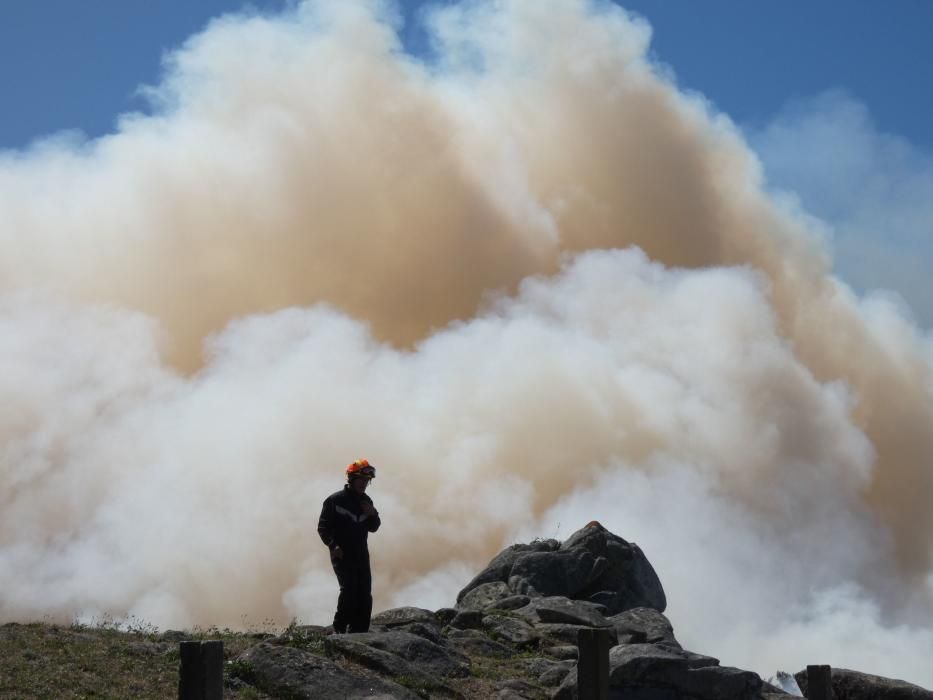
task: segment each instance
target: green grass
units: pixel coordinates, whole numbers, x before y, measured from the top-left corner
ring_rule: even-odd
[[[430,698],[430,692],[431,688],[423,680],[405,675],[392,677],[393,681],[412,691],[420,697],[425,698]]]
[[[218,639],[224,641],[225,681],[224,697],[228,700],[267,700],[274,697],[253,686],[255,681],[249,664],[236,659],[241,653],[275,631],[269,624],[261,633],[211,629],[163,633],[142,622],[116,623],[111,620],[100,620],[88,625],[65,626],[43,623],[0,625],[0,700],[64,699],[118,699],[161,700],[177,697],[180,640]],[[506,658],[471,657],[471,677],[442,679],[444,683],[468,700],[485,700],[494,695],[497,682],[508,677],[534,681],[515,660],[537,656],[539,652],[525,648]],[[318,631],[293,624],[279,629],[277,642],[325,657],[324,636]],[[392,679],[424,698],[445,696],[442,690],[428,688],[422,679],[401,676]],[[371,672],[338,655],[333,661],[350,671],[367,675]],[[541,698],[549,697],[542,690]]]
[[[279,635],[281,645],[297,648],[318,655],[323,656],[327,655],[325,648],[324,641],[325,637],[323,633],[313,631],[309,632],[304,630],[298,625],[296,621],[292,621]]]
[[[177,696],[179,653],[179,642],[173,636],[160,634],[152,627],[140,623],[123,630],[107,620],[90,625],[63,626],[41,623],[0,625],[0,697],[4,700],[46,698],[73,700],[86,698],[160,700]],[[223,641],[225,659],[231,660],[257,641],[254,635],[226,630],[202,629],[185,634],[184,639],[219,639]],[[267,698],[250,688],[238,689],[226,687],[225,698]]]

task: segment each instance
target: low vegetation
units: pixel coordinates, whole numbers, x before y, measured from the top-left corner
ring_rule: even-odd
[[[145,624],[125,626],[102,621],[98,624],[65,626],[43,623],[18,624],[12,623],[0,625],[0,696],[3,700],[45,698],[68,699],[121,699],[162,700],[177,696],[180,640],[223,639],[226,661],[225,680],[236,656],[268,633],[242,633],[214,629],[186,632],[170,631],[162,633]],[[225,698],[268,698],[254,688],[234,682],[225,688]]]
[[[291,635],[292,626],[276,630],[266,627],[265,631],[236,632],[229,630],[203,629],[161,632],[146,624],[120,625],[110,622],[66,626],[39,622],[26,624],[11,623],[0,625],[0,700],[25,700],[53,698],[66,700],[91,699],[115,699],[163,700],[177,696],[179,660],[179,642],[183,640],[219,639],[224,642],[225,670],[225,698],[256,700],[275,697],[255,688],[249,665],[236,659],[243,651],[262,640],[276,636],[278,642],[324,656],[323,637]],[[491,697],[496,681],[525,675],[514,666],[515,659],[478,658],[471,659],[473,674],[468,678],[447,680],[448,684],[466,699]],[[400,677],[393,679],[422,697],[430,695],[422,683],[413,678]],[[353,666],[352,662],[337,657],[340,666]]]

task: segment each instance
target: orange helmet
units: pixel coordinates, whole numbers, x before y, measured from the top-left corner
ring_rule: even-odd
[[[375,468],[365,459],[359,459],[347,466],[346,473],[348,480],[359,477],[370,479],[375,478]]]

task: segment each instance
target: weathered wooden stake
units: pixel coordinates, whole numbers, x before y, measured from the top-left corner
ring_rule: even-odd
[[[184,641],[180,643],[180,665],[178,695],[179,700],[223,700],[223,641]]]
[[[808,700],[833,700],[831,680],[832,674],[830,665],[807,665],[807,691],[806,696]]]
[[[202,700],[203,696],[201,657],[201,643],[197,641],[181,641],[180,646],[179,700]]]
[[[610,642],[608,630],[602,629],[585,628],[578,631],[578,643],[579,655],[577,669],[577,676],[578,696],[579,700],[608,700],[609,674],[609,654]]]
[[[219,640],[202,641],[201,656],[204,678],[204,689],[203,700],[223,700],[223,642]]]

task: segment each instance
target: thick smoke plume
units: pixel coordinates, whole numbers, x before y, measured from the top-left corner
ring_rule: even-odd
[[[685,95],[646,57],[650,28],[615,6],[579,0],[454,4],[427,16],[437,55],[427,64],[401,50],[391,10],[361,2],[305,2],[277,16],[233,16],[217,20],[172,55],[149,116],[126,115],[113,135],[89,143],[52,139],[0,160],[0,620],[136,615],[160,626],[257,624],[266,619],[329,622],[336,585],[314,530],[321,500],[340,486],[343,465],[364,455],[380,468],[373,495],[385,525],[372,539],[378,606],[443,606],[490,555],[515,538],[563,536],[593,518],[644,547],[666,585],[674,627],[685,644],[763,673],[825,662],[931,684],[933,433],[930,343],[884,299],[859,299],[832,274],[819,223],[766,193],[760,166],[734,127],[696,95]]]

